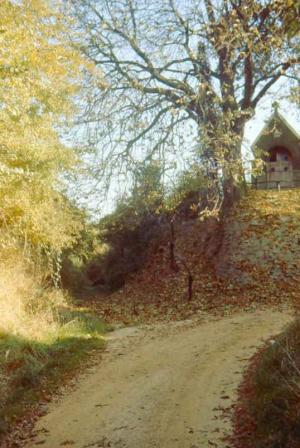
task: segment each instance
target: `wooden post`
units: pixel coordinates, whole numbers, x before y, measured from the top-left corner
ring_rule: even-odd
[[[192,272],[192,271],[189,267],[187,262],[186,262],[182,256],[178,255],[177,254],[177,258],[179,262],[181,262],[187,274],[188,286],[188,300],[191,301],[193,297],[193,284],[194,278]]]

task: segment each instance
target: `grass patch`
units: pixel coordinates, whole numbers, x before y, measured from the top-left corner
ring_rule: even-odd
[[[300,319],[294,322],[279,336],[274,340],[270,341],[266,347],[253,358],[239,390],[239,399],[235,408],[234,423],[234,435],[233,440],[235,448],[295,448],[300,446],[300,416],[299,412],[300,406]]]
[[[109,328],[92,315],[85,311],[71,309],[63,306],[56,314],[56,325],[46,326],[46,331],[39,333],[39,338],[29,337],[19,334],[13,334],[3,330],[0,333],[0,436],[4,435],[24,414],[28,408],[40,401],[48,400],[50,395],[56,390],[58,385],[74,375],[83,361],[87,359],[91,351],[102,347],[104,343],[102,336]]]
[[[0,248],[0,435],[1,439],[25,414],[30,413],[32,409],[36,409],[36,403],[47,401],[56,388],[69,378],[74,376],[82,362],[86,360],[92,350],[98,349],[103,346],[103,333],[109,329],[85,308],[76,307],[71,299],[61,290],[50,287],[47,278],[49,274],[43,265],[36,265],[24,259],[24,255],[16,247],[5,250]]]

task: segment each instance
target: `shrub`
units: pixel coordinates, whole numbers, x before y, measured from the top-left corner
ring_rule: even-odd
[[[300,420],[299,416],[300,396],[300,319],[293,323],[278,337],[272,341],[268,345],[259,356],[255,358],[246,376],[240,391],[239,413],[236,414],[236,428],[240,431],[235,431],[238,435],[235,446],[246,448],[295,448],[300,446]],[[242,421],[246,424],[246,428],[239,428]]]
[[[124,283],[128,274],[135,272],[143,266],[147,258],[147,253],[149,244],[153,237],[159,234],[161,230],[160,220],[157,215],[148,214],[138,217],[128,216],[128,209],[124,215],[111,215],[101,222],[102,232],[102,241],[105,242],[107,250],[102,254],[97,256],[91,260],[86,269],[87,276],[93,285],[101,285],[103,290],[112,291],[120,288]]]

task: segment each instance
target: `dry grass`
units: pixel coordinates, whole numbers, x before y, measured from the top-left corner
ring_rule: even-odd
[[[77,370],[78,366],[87,356],[89,351],[103,345],[102,333],[106,330],[99,320],[82,309],[77,309],[69,303],[62,291],[51,288],[44,288],[42,275],[37,275],[30,264],[23,261],[22,254],[1,253],[0,272],[0,436],[7,432],[15,422],[19,420],[26,410],[42,398],[44,394],[56,388],[58,382],[62,381],[64,374],[68,376]]]
[[[11,334],[26,337],[42,340],[45,334],[57,331],[58,324],[54,317],[54,306],[63,304],[65,300],[61,291],[51,290],[45,290],[42,285],[41,280],[29,272],[28,268],[20,258],[16,258],[14,263],[10,262],[0,262],[0,329]]]

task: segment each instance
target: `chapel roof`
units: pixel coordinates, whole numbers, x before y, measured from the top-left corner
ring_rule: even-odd
[[[265,126],[263,128],[257,136],[252,145],[251,144],[252,148],[255,152],[255,148],[260,147],[260,149],[267,150],[270,148],[270,145],[278,144],[279,145],[285,145],[294,147],[299,145],[300,139],[300,135],[297,131],[285,118],[278,110],[278,103],[274,103],[273,106],[274,111],[271,116],[266,122]]]
[[[274,103],[273,106],[274,111],[269,119],[267,120],[265,125],[260,132],[252,144],[252,148],[258,145],[259,141],[267,139],[268,140],[272,139],[276,139],[276,131],[286,134],[289,134],[290,138],[292,137],[296,141],[300,140],[300,135],[297,131],[284,117],[278,110],[278,103]]]

